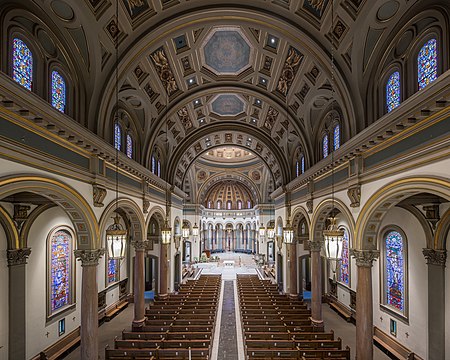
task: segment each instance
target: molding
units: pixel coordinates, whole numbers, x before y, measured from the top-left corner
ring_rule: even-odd
[[[8,265],[9,267],[18,265],[22,265],[27,264],[27,258],[30,256],[31,252],[31,248],[23,248],[19,249],[7,250],[7,259]]]
[[[320,241],[313,241],[309,240],[308,242],[309,248],[311,252],[316,251],[320,252],[322,248],[322,242]]]
[[[379,258],[380,252],[379,250],[364,250],[350,249],[350,255],[354,257],[356,261],[356,265],[360,267],[372,267],[373,263],[373,261]]]
[[[134,247],[136,251],[146,250],[148,249],[149,241],[147,240],[134,240],[132,241],[131,242],[132,246]]]
[[[426,248],[425,247],[422,251],[424,256],[427,261],[427,265],[436,265],[440,266],[445,267],[446,263],[447,255],[447,251],[445,250],[438,250]]]
[[[74,251],[74,254],[77,259],[81,261],[81,266],[97,266],[99,262],[99,260],[105,253],[105,249],[91,249],[81,250],[79,249]]]

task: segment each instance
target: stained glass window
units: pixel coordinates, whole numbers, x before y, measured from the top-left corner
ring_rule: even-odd
[[[386,85],[386,98],[387,112],[389,112],[396,108],[396,107],[400,105],[400,74],[397,70],[396,72],[392,73],[389,78]]]
[[[344,227],[343,245],[342,254],[342,258],[340,264],[340,271],[339,278],[340,282],[345,283],[343,284],[349,285],[349,241],[348,232]]]
[[[161,177],[159,176],[161,176],[161,162],[159,159],[157,162],[157,176]]]
[[[302,155],[300,158],[300,172],[303,174],[305,171],[305,157]]]
[[[322,146],[323,158],[326,158],[328,156],[329,152],[329,146],[328,148],[329,142],[328,136],[329,135],[325,134],[322,139]]]
[[[211,201],[208,201],[208,208],[211,208]]]
[[[114,283],[119,281],[119,260],[117,259],[108,259],[107,269],[108,273],[107,277],[108,279],[108,284]]]
[[[52,80],[51,90],[52,106],[58,110],[63,113],[65,112],[66,100],[66,86],[64,78],[56,71],[52,71]]]
[[[227,209],[230,210],[231,210],[232,205],[231,201],[227,201]]]
[[[131,135],[129,134],[127,134],[126,143],[126,151],[127,157],[132,158],[133,156],[133,140]]]
[[[15,38],[13,40],[13,77],[14,81],[15,81],[29,90],[33,89],[32,88],[33,64],[33,58],[31,50],[28,47],[21,39]]]
[[[340,147],[340,127],[338,123],[334,128],[333,131],[333,149],[336,150]]]
[[[404,300],[405,290],[404,286],[405,282],[404,275],[404,243],[402,235],[397,231],[392,231],[388,232],[385,238],[385,284],[386,304],[391,306],[401,311],[404,311]]]
[[[239,211],[240,210],[242,209],[242,201],[239,200],[237,203]]]
[[[115,123],[114,128],[114,147],[118,150],[120,151],[121,149],[122,131],[121,127],[119,123]]]
[[[221,209],[221,201],[217,201],[217,209]]]
[[[154,154],[153,153],[151,160],[151,172],[155,174],[156,174],[156,159]]]
[[[418,80],[419,90],[424,88],[430,83],[437,79],[437,43],[436,39],[431,39],[426,42],[420,50],[417,58],[418,66]]]
[[[296,176],[298,177],[300,173],[300,169],[299,171],[300,167],[298,159],[296,162]]]
[[[70,304],[71,289],[70,285],[71,279],[71,251],[72,237],[69,232],[62,230],[58,230],[51,235],[50,242],[50,257],[51,261],[50,270],[50,279],[51,287],[50,292],[51,312],[55,311],[65,306]]]
[[[250,209],[251,207],[251,201],[249,200],[247,200],[247,208]]]

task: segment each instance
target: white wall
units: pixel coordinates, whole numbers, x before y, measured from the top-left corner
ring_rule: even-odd
[[[7,238],[2,226],[0,226],[0,295],[0,319],[2,319],[0,322],[0,359],[8,359],[8,346],[9,314],[9,308],[8,301],[9,291],[8,278],[9,270],[7,264],[7,256],[6,252],[7,246]]]
[[[32,251],[26,267],[26,313],[27,317],[26,328],[26,354],[27,358],[34,356],[47,347],[59,339],[58,332],[58,322],[61,318],[65,318],[66,326],[66,335],[80,325],[81,289],[81,266],[78,261],[73,265],[76,272],[75,278],[76,294],[75,300],[76,304],[76,308],[57,316],[48,322],[46,318],[47,300],[46,294],[47,280],[46,264],[47,252],[46,240],[50,230],[56,226],[65,225],[73,228],[70,220],[63,210],[57,206],[46,211],[37,218],[31,227],[29,234],[28,245]]]
[[[397,321],[397,337],[395,339],[426,360],[427,356],[428,312],[428,301],[427,297],[428,287],[428,273],[426,262],[421,250],[426,246],[425,235],[421,225],[415,217],[405,209],[394,207],[385,215],[380,228],[381,232],[387,225],[395,225],[401,228],[404,232],[407,238],[408,248],[408,276],[409,298],[409,324],[408,324],[384,311],[380,307],[380,277],[383,269],[380,269],[381,260],[376,262],[372,270],[373,282],[374,322],[374,326],[376,326],[386,333],[390,334],[390,319],[392,318]]]

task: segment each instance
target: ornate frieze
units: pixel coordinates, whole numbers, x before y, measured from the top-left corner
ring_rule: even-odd
[[[105,254],[105,249],[90,249],[82,250],[78,249],[74,251],[74,254],[77,259],[81,261],[83,267],[84,266],[97,266],[100,258]]]
[[[357,266],[366,267],[372,267],[374,259],[375,260],[379,258],[380,252],[377,250],[364,250],[350,249],[350,255],[354,257],[356,260],[356,264]]]
[[[424,248],[422,252],[426,260],[428,265],[432,265],[445,266],[446,262],[447,255],[447,251],[445,250],[437,250],[426,248]]]
[[[179,88],[170,65],[166,54],[165,53],[163,48],[161,47],[152,54],[150,56],[153,62],[158,75],[165,88],[168,95],[170,96],[176,92]]]
[[[288,53],[283,66],[280,77],[278,81],[277,87],[277,91],[285,96],[286,96],[289,90],[297,72],[302,61],[304,57],[298,50],[292,47],[289,47]]]
[[[12,266],[26,264],[27,262],[27,258],[30,256],[31,252],[31,248],[24,248],[20,249],[17,249],[7,250],[7,258],[8,266]]]

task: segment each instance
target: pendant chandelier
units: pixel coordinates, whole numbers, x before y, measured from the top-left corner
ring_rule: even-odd
[[[166,180],[165,178],[166,184],[166,216],[165,220],[164,225],[161,232],[162,239],[162,243],[163,245],[167,245],[171,243],[172,230],[171,228],[168,213],[169,215],[169,202],[168,195],[169,197],[168,187],[167,170],[168,166],[166,166]],[[168,96],[167,99],[167,103],[165,116],[166,130],[165,136],[166,144],[166,155],[167,157],[169,153],[168,134],[167,116],[168,110]],[[166,164],[168,163],[168,159],[166,159]]]

